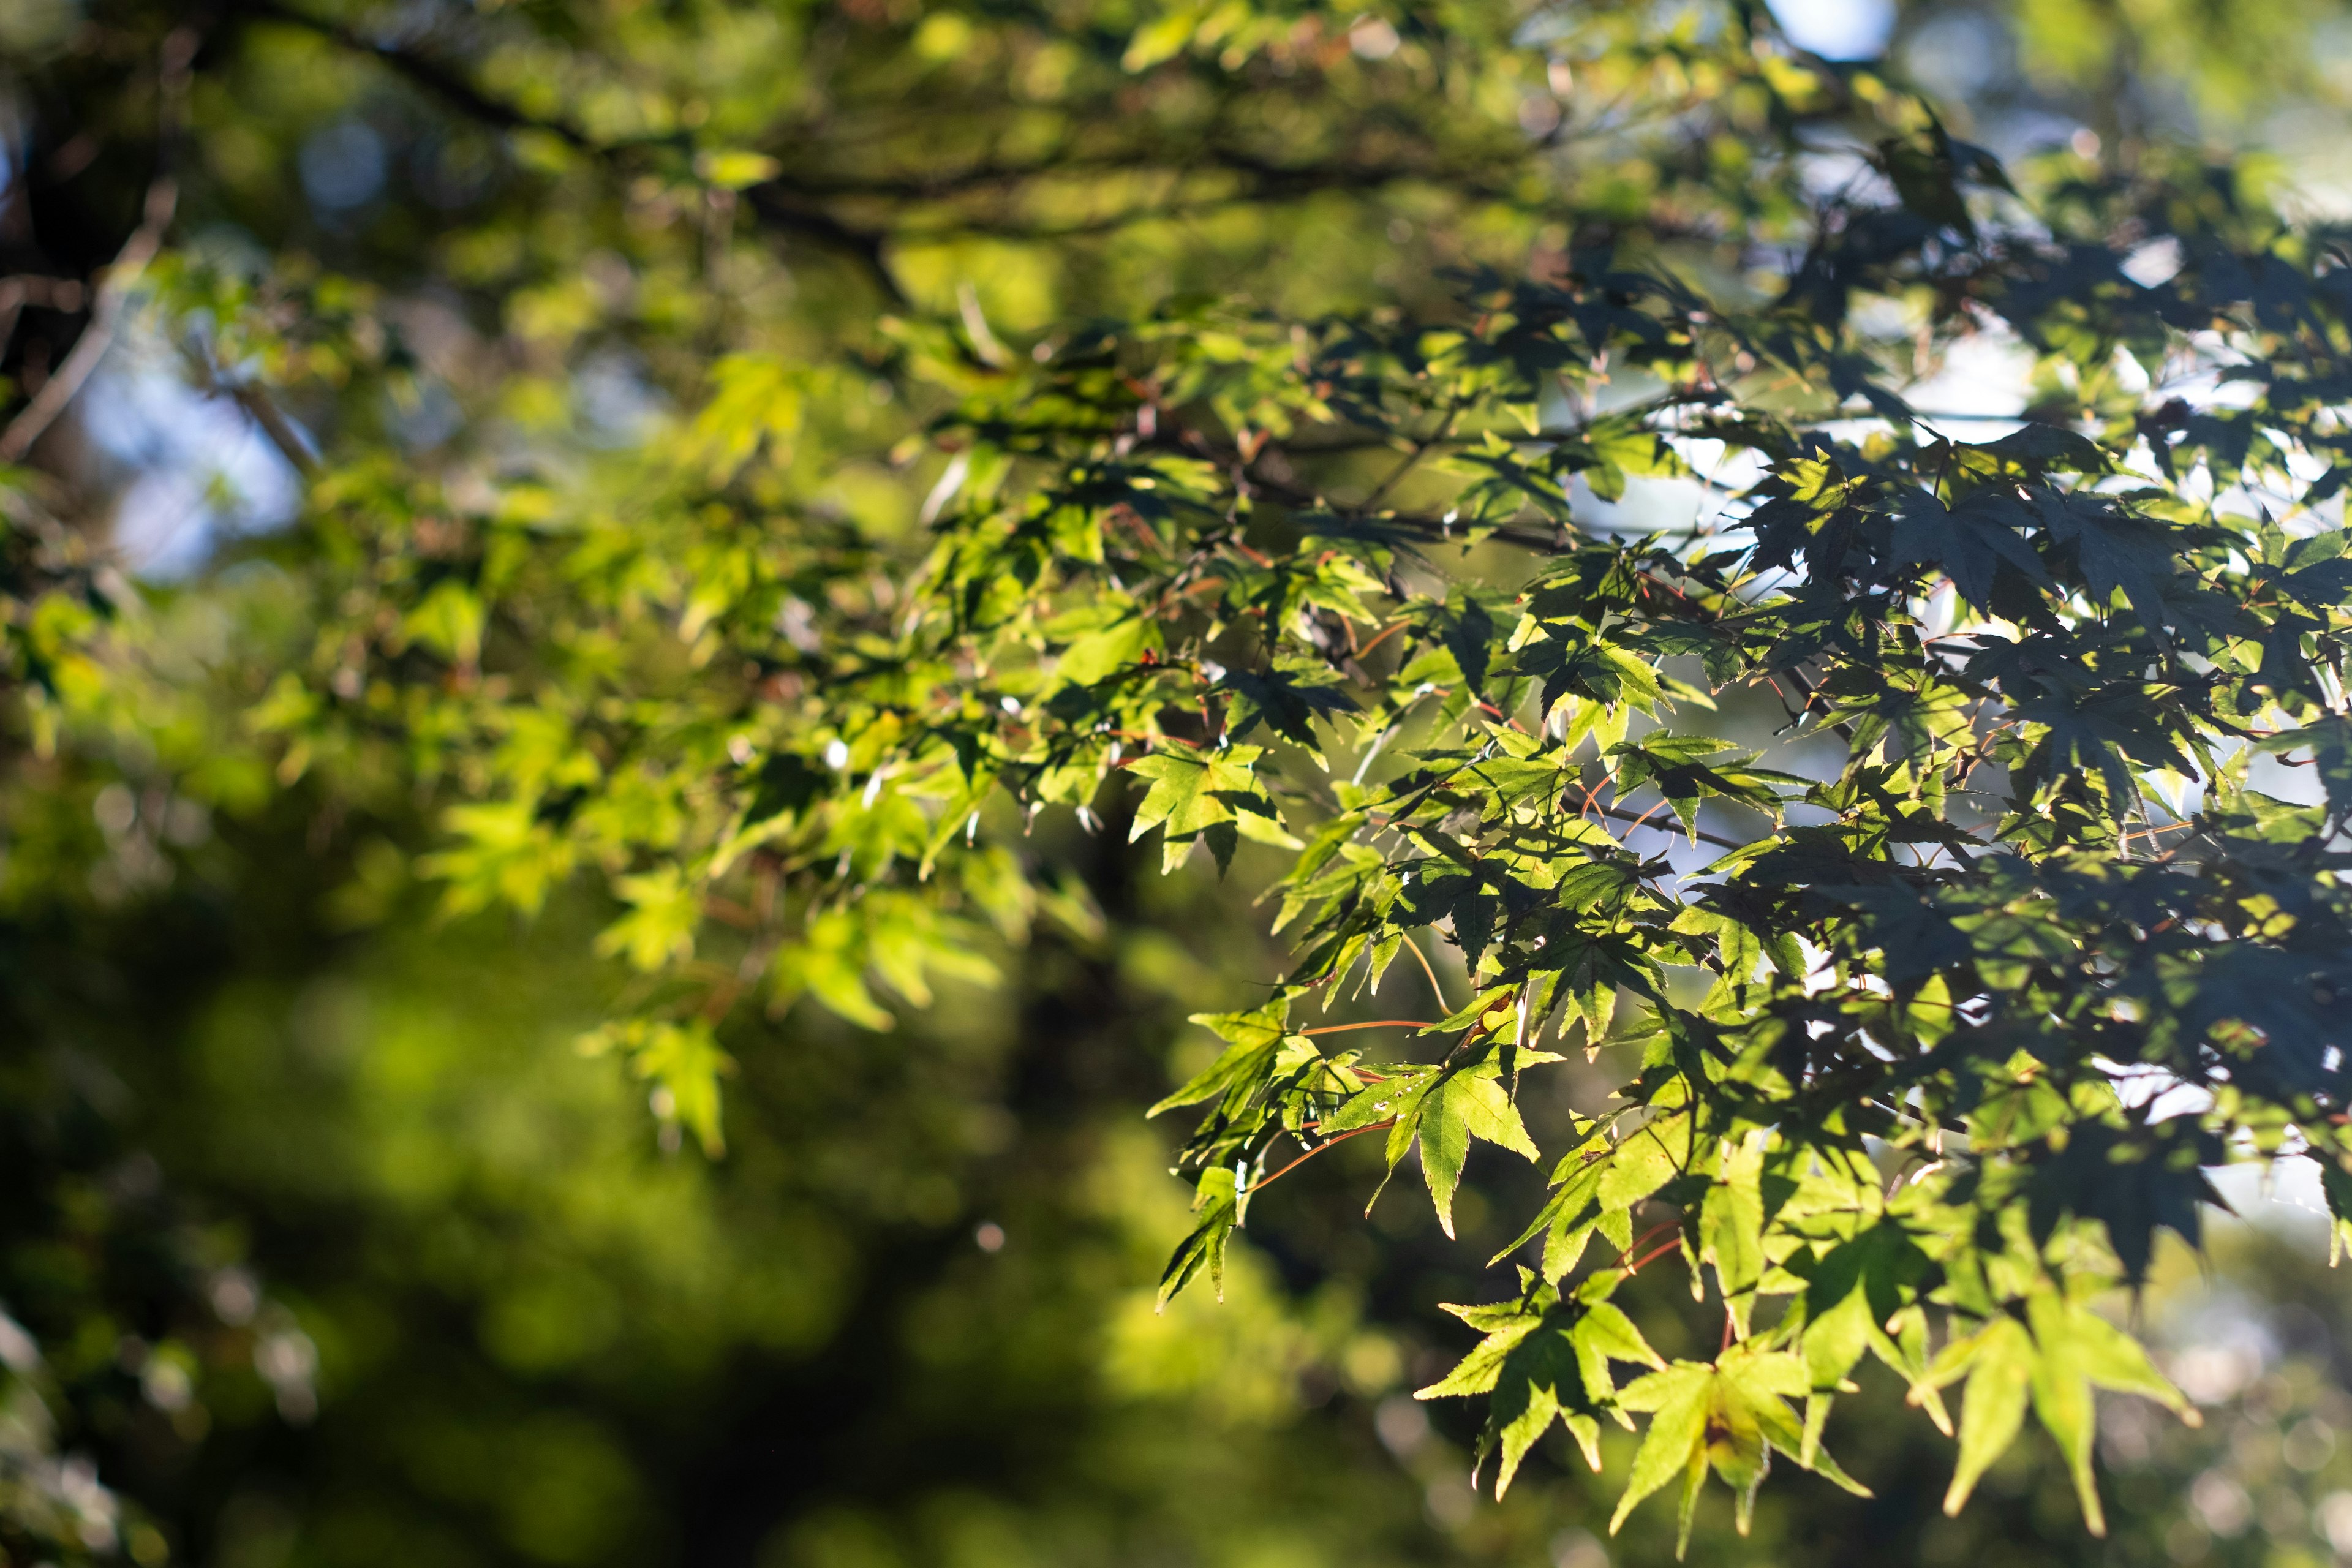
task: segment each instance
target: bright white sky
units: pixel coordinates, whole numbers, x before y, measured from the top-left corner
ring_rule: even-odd
[[[1829,59],[1872,59],[1884,52],[1895,20],[1894,0],[1769,0],[1769,7],[1791,42]]]

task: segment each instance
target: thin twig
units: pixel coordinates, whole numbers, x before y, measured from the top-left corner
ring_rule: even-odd
[[[0,462],[18,462],[68,406],[100,363],[115,338],[130,280],[136,278],[158,252],[177,204],[177,183],[167,176],[155,179],[147,191],[142,222],[106,270],[105,282],[100,287],[92,317],[64,363],[0,435]]]
[[[370,38],[340,20],[313,15],[305,8],[278,0],[238,0],[237,9],[314,34],[343,49],[373,58],[396,74],[480,122],[502,131],[537,131],[552,136],[578,151],[598,155],[614,150],[563,118],[530,113],[474,86],[460,70],[417,52]]]
[[[1368,513],[1375,511],[1395,488],[1426,456],[1433,447],[1446,441],[1461,411],[1459,405],[1447,411],[1437,431],[1431,437],[1414,442],[1412,449],[1360,505],[1357,510]]]
[[[1412,624],[1410,620],[1401,619],[1384,629],[1353,655],[1359,663],[1390,637]]]
[[[1279,1170],[1252,1184],[1245,1192],[1255,1194],[1314,1156],[1337,1144],[1361,1134],[1391,1127],[1395,1119],[1388,1120],[1339,1134],[1309,1149]]]
[[[1749,844],[1704,830],[1694,830],[1689,835],[1696,839],[1730,850],[1745,849]],[[1603,816],[1629,823],[1636,826],[1648,826],[1647,818],[1657,810],[1656,806],[1652,807],[1650,812],[1637,815],[1612,805],[1600,808]],[[1662,826],[1658,830],[1671,833],[1671,829]]]
[[[184,120],[193,64],[203,37],[199,29],[185,25],[173,28],[163,38],[159,64],[157,171],[144,195],[141,220],[97,285],[91,317],[64,362],[0,435],[0,464],[19,462],[78,395],[114,342],[130,284],[158,254],[176,208],[179,188],[173,173]]]
[[[1641,1268],[1658,1258],[1676,1249],[1683,1244],[1678,1237],[1662,1245],[1625,1266],[1629,1274],[1638,1272]]]
[[[1412,953],[1423,968],[1442,1011],[1451,1011],[1451,1005],[1429,960],[1410,933],[1404,933],[1402,938],[1403,947]]]
[[[261,429],[289,464],[306,478],[316,476],[319,463],[298,429],[259,385],[245,385],[233,389],[232,396]]]
[[[70,312],[81,310],[87,289],[79,280],[26,275],[0,279],[0,354],[5,354],[23,310],[28,306]]]
[[[1652,1226],[1621,1251],[1617,1266],[1623,1267],[1635,1249],[1647,1244],[1652,1238],[1675,1226],[1679,1222],[1669,1220]]]
[[[18,275],[0,279],[0,310],[12,310],[30,306],[70,312],[81,310],[86,286],[78,279],[31,275]]]

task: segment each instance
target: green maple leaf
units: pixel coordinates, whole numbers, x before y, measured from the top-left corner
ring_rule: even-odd
[[[1604,1213],[1624,1215],[1692,1164],[1694,1126],[1687,1110],[1656,1116],[1617,1143],[1594,1194]],[[1664,1092],[1650,1102],[1663,1110],[1671,1103]]]
[[[1410,1129],[1418,1141],[1424,1176],[1440,1225],[1448,1237],[1454,1237],[1453,1202],[1473,1139],[1495,1143],[1535,1162],[1540,1157],[1500,1077],[1500,1062],[1491,1059],[1471,1068],[1441,1077],[1419,1095]],[[1548,1053],[1521,1051],[1518,1058],[1523,1064],[1559,1059]],[[1409,1125],[1402,1117],[1391,1138],[1392,1152]]]
[[[1714,1267],[1720,1290],[1738,1337],[1745,1339],[1757,1288],[1767,1266],[1764,1248],[1765,1203],[1760,1184],[1768,1134],[1759,1130],[1724,1150],[1716,1181],[1709,1185],[1702,1199],[1698,1217],[1699,1259]]]
[[[2158,1228],[2170,1228],[2195,1248],[2200,1245],[2202,1211],[2206,1205],[2230,1209],[2202,1169],[2227,1158],[2221,1138],[2196,1127],[2192,1117],[2156,1122],[2127,1122],[2122,1129],[2094,1121],[2074,1126],[2062,1150],[2035,1153],[2027,1184],[2029,1225],[2037,1240],[2048,1240],[2063,1215],[2101,1221],[2128,1283],[2136,1288],[2146,1279]]]
[[[1658,731],[1615,744],[1605,753],[1614,768],[1620,798],[1644,785],[1655,787],[1673,807],[1687,832],[1695,834],[1698,801],[1708,795],[1734,800],[1777,817],[1780,800],[1775,786],[1801,790],[1810,781],[1780,771],[1749,766],[1755,753],[1733,752],[1729,743],[1706,737],[1679,735]]]
[[[1588,1140],[1564,1156],[1553,1172],[1551,1195],[1525,1231],[1492,1260],[1497,1262],[1539,1235],[1545,1237],[1539,1273],[1555,1283],[1575,1268],[1596,1230],[1622,1250],[1633,1242],[1632,1209],[1686,1169],[1692,1158],[1692,1121],[1686,1111],[1657,1116],[1612,1145],[1597,1138],[1600,1123],[1588,1128]]]
[[[2016,771],[2019,783],[2031,785],[2051,783],[2074,771],[2098,772],[2117,804],[2134,801],[2137,790],[2130,763],[2188,773],[2194,767],[2163,731],[2161,690],[2133,681],[2118,682],[2084,694],[2070,691],[2044,679],[2039,691],[2018,697],[2014,710],[2028,723],[2026,754]]]
[[[1555,1171],[1553,1192],[1525,1231],[1489,1262],[1497,1262],[1540,1235],[1545,1238],[1539,1267],[1541,1277],[1555,1283],[1577,1266],[1602,1214],[1596,1196],[1599,1186],[1609,1169],[1607,1144],[1588,1145],[1569,1153]]]
[[[1804,1433],[1807,1455],[1814,1449],[1835,1393],[1850,1391],[1847,1376],[1865,1352],[1874,1353],[1911,1384],[1911,1397],[1948,1436],[1953,1426],[1925,1364],[1926,1321],[1915,1305],[1917,1289],[1932,1267],[1908,1231],[1893,1220],[1883,1219],[1832,1247],[1823,1257],[1792,1259],[1790,1268],[1803,1270],[1807,1286],[1786,1321],[1801,1327],[1799,1345],[1811,1378]]]
[[[1929,1377],[1937,1387],[1966,1377],[1958,1466],[1944,1501],[1944,1512],[1956,1515],[1990,1464],[2015,1440],[2029,1403],[2065,1455],[2088,1531],[2103,1537],[2106,1526],[2091,1465],[2095,1426],[2093,1386],[2144,1395],[2169,1407],[2193,1426],[2201,1424],[2198,1413],[2149,1361],[2142,1346],[2083,1304],[2043,1284],[2025,1298],[2022,1316],[2005,1311],[1969,1336],[1955,1340],[1937,1360]]]
[[[1853,753],[1864,757],[1881,748],[1890,760],[1925,763],[1969,742],[1970,735],[1968,694],[1933,677],[1915,672],[1884,671],[1874,676],[1860,692],[1839,691],[1839,700],[1828,719],[1850,726]]]
[[[1492,1394],[1474,1464],[1474,1479],[1489,1454],[1500,1451],[1496,1496],[1505,1495],[1528,1451],[1557,1420],[1572,1433],[1591,1469],[1601,1469],[1597,1414],[1606,1412],[1625,1420],[1614,1408],[1615,1386],[1608,1366],[1615,1360],[1662,1369],[1665,1364],[1608,1296],[1631,1272],[1620,1269],[1594,1274],[1567,1299],[1522,1268],[1518,1300],[1486,1306],[1446,1305],[1445,1310],[1485,1332],[1486,1338],[1441,1381],[1415,1392],[1418,1399]]]
[[[1941,969],[1967,963],[1974,953],[1970,942],[1946,915],[1910,887],[1897,882],[1874,886],[1850,887],[1821,886],[1814,891],[1855,909],[1863,916],[1851,926],[1859,947],[1878,949],[1883,956],[1872,970],[1897,987],[1906,987]]]
[[[1540,1157],[1501,1078],[1501,1062],[1493,1055],[1451,1070],[1431,1067],[1409,1068],[1360,1091],[1318,1124],[1323,1137],[1387,1123],[1391,1126],[1386,1152],[1390,1173],[1417,1147],[1435,1212],[1447,1236],[1454,1236],[1452,1205],[1472,1141],[1484,1141],[1509,1149],[1532,1161]],[[1522,1049],[1516,1054],[1521,1066],[1560,1060],[1557,1054]]]
[[[1733,1345],[1713,1364],[1680,1361],[1634,1382],[1617,1395],[1621,1406],[1653,1415],[1610,1527],[1613,1535],[1637,1504],[1677,1478],[1682,1479],[1677,1557],[1685,1550],[1698,1494],[1710,1468],[1735,1491],[1738,1526],[1743,1536],[1749,1527],[1753,1499],[1776,1451],[1859,1496],[1871,1495],[1815,1446],[1809,1454],[1802,1429],[1787,1400],[1808,1391],[1804,1360],[1790,1352],[1761,1350],[1752,1342]]]
[[[1281,828],[1279,816],[1252,768],[1263,752],[1258,747],[1235,745],[1214,751],[1190,752],[1173,748],[1156,752],[1130,764],[1130,773],[1151,783],[1144,799],[1137,808],[1130,833],[1130,843],[1156,826],[1163,827],[1163,872],[1176,869],[1196,840],[1207,839],[1222,872],[1230,862],[1237,836],[1295,849],[1302,846]]]
[[[1990,442],[1963,444],[1960,451],[1984,453],[2036,473],[2053,469],[2093,474],[2107,473],[2113,464],[2097,445],[2083,436],[2060,426],[2038,422],[2028,424]]]
[[[1203,1269],[1207,1269],[1218,1300],[1222,1300],[1223,1272],[1228,1239],[1239,1218],[1241,1196],[1237,1172],[1229,1166],[1213,1166],[1202,1173],[1192,1208],[1201,1217],[1170,1259],[1159,1284],[1155,1310],[1160,1310]]]
[[[1589,1056],[1609,1031],[1620,985],[1654,996],[1662,987],[1662,976],[1638,938],[1616,932],[1591,932],[1559,921],[1538,960],[1546,988],[1540,1000],[1548,1009],[1557,997],[1568,1014],[1559,1026],[1564,1035],[1570,1018],[1582,1019]],[[1608,877],[1622,885],[1622,873],[1613,867],[1602,868]]]
[[[1273,1063],[1286,1032],[1286,1004],[1277,1000],[1253,1011],[1218,1015],[1195,1014],[1187,1020],[1212,1030],[1229,1044],[1207,1069],[1151,1107],[1146,1115],[1155,1117],[1167,1110],[1229,1095],[1238,1089],[1254,1090]]]
[[[2104,607],[2119,586],[2157,644],[2166,646],[2164,591],[2176,575],[2176,540],[2160,526],[2126,514],[2108,498],[2081,490],[2065,494],[2045,490],[2036,497],[2038,510],[2053,539],[2074,548],[2078,566],[2096,605]]]
[[[2031,526],[2035,519],[2014,496],[1993,489],[1979,490],[1951,510],[1928,490],[1906,489],[1900,494],[1901,510],[1892,532],[1897,561],[1939,563],[1963,599],[1980,610],[1990,610],[1995,575],[2006,565],[2045,590],[2054,586],[2040,557],[2017,529]]]
[[[1322,745],[1313,728],[1316,718],[1356,711],[1358,707],[1342,688],[1340,678],[1327,663],[1297,657],[1279,658],[1264,673],[1236,668],[1226,675],[1219,686],[1233,694],[1228,711],[1228,738],[1238,742],[1260,724],[1307,750],[1319,766],[1326,763]]]

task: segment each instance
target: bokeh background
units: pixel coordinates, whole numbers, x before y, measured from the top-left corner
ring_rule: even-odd
[[[1664,1503],[1607,1537],[1608,1490],[1548,1445],[1503,1503],[1470,1489],[1470,1413],[1412,1400],[1467,1343],[1438,1303],[1488,1299],[1506,1211],[1464,1199],[1461,1247],[1394,1195],[1360,1218],[1375,1160],[1365,1145],[1315,1163],[1255,1207],[1221,1305],[1199,1289],[1155,1314],[1151,1287],[1186,1214],[1168,1131],[1139,1114],[1204,1052],[1185,1015],[1234,1005],[1278,968],[1244,861],[1223,885],[1199,864],[1162,879],[1108,833],[1041,822],[1039,852],[1070,869],[992,986],[956,983],[875,1034],[806,1005],[733,1037],[723,1159],[664,1145],[640,1085],[573,1045],[625,979],[590,953],[611,911],[560,892],[537,919],[448,918],[410,869],[425,814],[377,801],[356,820],[296,791],[227,811],[71,755],[19,762],[0,872],[1,1489],[103,1551],[236,1568],[439,1564],[897,1568],[1656,1564],[1672,1559]],[[445,90],[373,58],[441,25],[427,5],[335,10],[343,37],[248,6],[191,88],[181,238],[213,258],[300,254],[394,300],[412,373],[372,416],[417,452],[560,450],[583,469],[665,427],[719,323],[687,318],[709,277],[771,349],[807,349],[832,312],[877,308],[856,264],[780,262],[652,187],[572,195],[562,147],[451,113]],[[2101,1418],[2113,1536],[2091,1542],[2038,1432],[1993,1470],[1961,1519],[1938,1513],[1950,1449],[1882,1380],[1838,1407],[1828,1441],[1879,1494],[1862,1502],[1802,1475],[1774,1479],[1743,1542],[1719,1494],[1703,1503],[1693,1563],[2319,1564],[2352,1556],[2352,1298],[2292,1179],[2274,1193],[2240,1182],[2204,1263],[2176,1251],[2137,1310],[2207,1420],[2195,1431],[2120,1399]],[[840,10],[889,40],[829,105],[832,189],[916,214],[887,258],[897,288],[1024,341],[1083,314],[1241,289],[1300,310],[1412,301],[1446,263],[1542,246],[1444,182],[1562,111],[1532,93],[1439,129],[1423,181],[1253,193],[1245,155],[1226,160],[1244,194],[1109,222],[1108,176],[1078,181],[1051,237],[919,172],[974,138],[1013,140],[1057,102],[1116,100],[1123,26],[1065,26],[1055,12],[876,4]],[[1794,45],[1913,79],[1941,96],[1955,130],[2019,163],[2169,142],[2257,162],[2293,211],[2352,216],[2352,11],[2329,0],[1784,0],[1773,9]],[[191,388],[188,344],[131,329],[37,457],[174,615],[173,585],[294,516],[300,478],[236,396]],[[84,272],[122,244],[145,173],[118,144],[142,130],[137,64],[180,7],[0,0],[0,271]],[[831,9],[582,2],[532,7],[467,68],[509,102],[629,119],[631,82],[595,67],[625,45],[650,79],[692,81],[749,129],[801,112]],[[1986,340],[1942,371],[1942,406],[2015,413],[2031,393],[2014,348]],[[1228,110],[1144,104],[1179,175],[1201,160]],[[845,510],[909,513],[924,485],[877,468],[845,475]],[[27,311],[5,370],[62,356],[75,320]],[[171,631],[191,669],[210,658],[219,604],[190,595]],[[214,804],[253,763],[196,726]],[[222,590],[265,628],[280,587],[258,566]],[[1628,497],[1629,527],[1696,500],[1662,485]],[[1606,1089],[1607,1062],[1559,1079],[1558,1109]],[[1384,22],[1348,35],[1366,60],[1402,47]],[[1643,1321],[1671,1322],[1679,1285],[1657,1279]]]

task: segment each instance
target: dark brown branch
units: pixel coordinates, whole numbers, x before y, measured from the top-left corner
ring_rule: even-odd
[[[477,88],[459,72],[430,58],[369,38],[341,21],[318,16],[281,0],[236,0],[236,9],[312,33],[351,51],[370,56],[398,75],[480,122],[506,131],[536,131],[553,135],[576,150],[600,155],[615,151],[566,121],[532,115]]]
[[[1144,219],[1258,201],[1293,199],[1331,190],[1374,191],[1400,183],[1426,182],[1485,200],[1509,200],[1509,190],[1490,176],[1513,155],[1496,148],[1494,158],[1286,163],[1254,152],[1212,142],[1174,159],[1155,156],[1149,148],[1129,153],[1010,163],[982,163],[945,174],[830,178],[793,171],[752,185],[742,194],[763,226],[805,237],[857,261],[896,305],[908,303],[883,258],[897,231],[857,226],[826,207],[829,200],[863,198],[901,202],[936,201],[974,192],[1013,188],[1044,177],[1141,173],[1218,173],[1240,178],[1244,189],[1173,204],[1148,204],[1095,220],[1047,225],[971,216],[906,232],[908,237],[979,235],[1033,239],[1108,231]],[[474,121],[500,131],[538,131],[599,160],[657,148],[690,153],[688,139],[674,135],[605,142],[566,118],[539,115],[481,89],[457,66],[415,49],[373,38],[339,20],[317,16],[291,0],[235,0],[238,10],[301,29],[370,58]]]
[[[252,15],[308,31],[341,47],[368,56],[413,85],[481,124],[502,131],[542,132],[591,157],[608,162],[628,153],[666,146],[685,153],[688,144],[674,136],[605,142],[565,119],[536,115],[478,89],[461,72],[429,56],[369,38],[341,22],[317,16],[281,0],[237,0],[241,9]],[[801,204],[790,184],[779,181],[754,187],[746,194],[755,213],[765,226],[806,236],[856,260],[894,304],[906,304],[906,297],[882,258],[886,236],[853,227],[835,216]]]
[[[890,177],[797,177],[793,187],[812,195],[937,201],[979,190],[1015,187],[1047,176],[1098,176],[1158,172],[1179,174],[1213,170],[1249,178],[1254,196],[1303,195],[1337,188],[1372,189],[1407,181],[1428,181],[1486,199],[1507,199],[1507,192],[1479,180],[1464,166],[1406,162],[1281,164],[1241,150],[1213,146],[1189,151],[1181,160],[1152,155],[1150,150],[1002,164],[981,164],[945,173]]]
[[[771,227],[799,233],[843,252],[857,261],[894,306],[905,307],[910,302],[887,264],[884,250],[887,237],[883,233],[854,227],[833,215],[798,203],[791,188],[778,181],[751,187],[744,193],[756,217]]]

